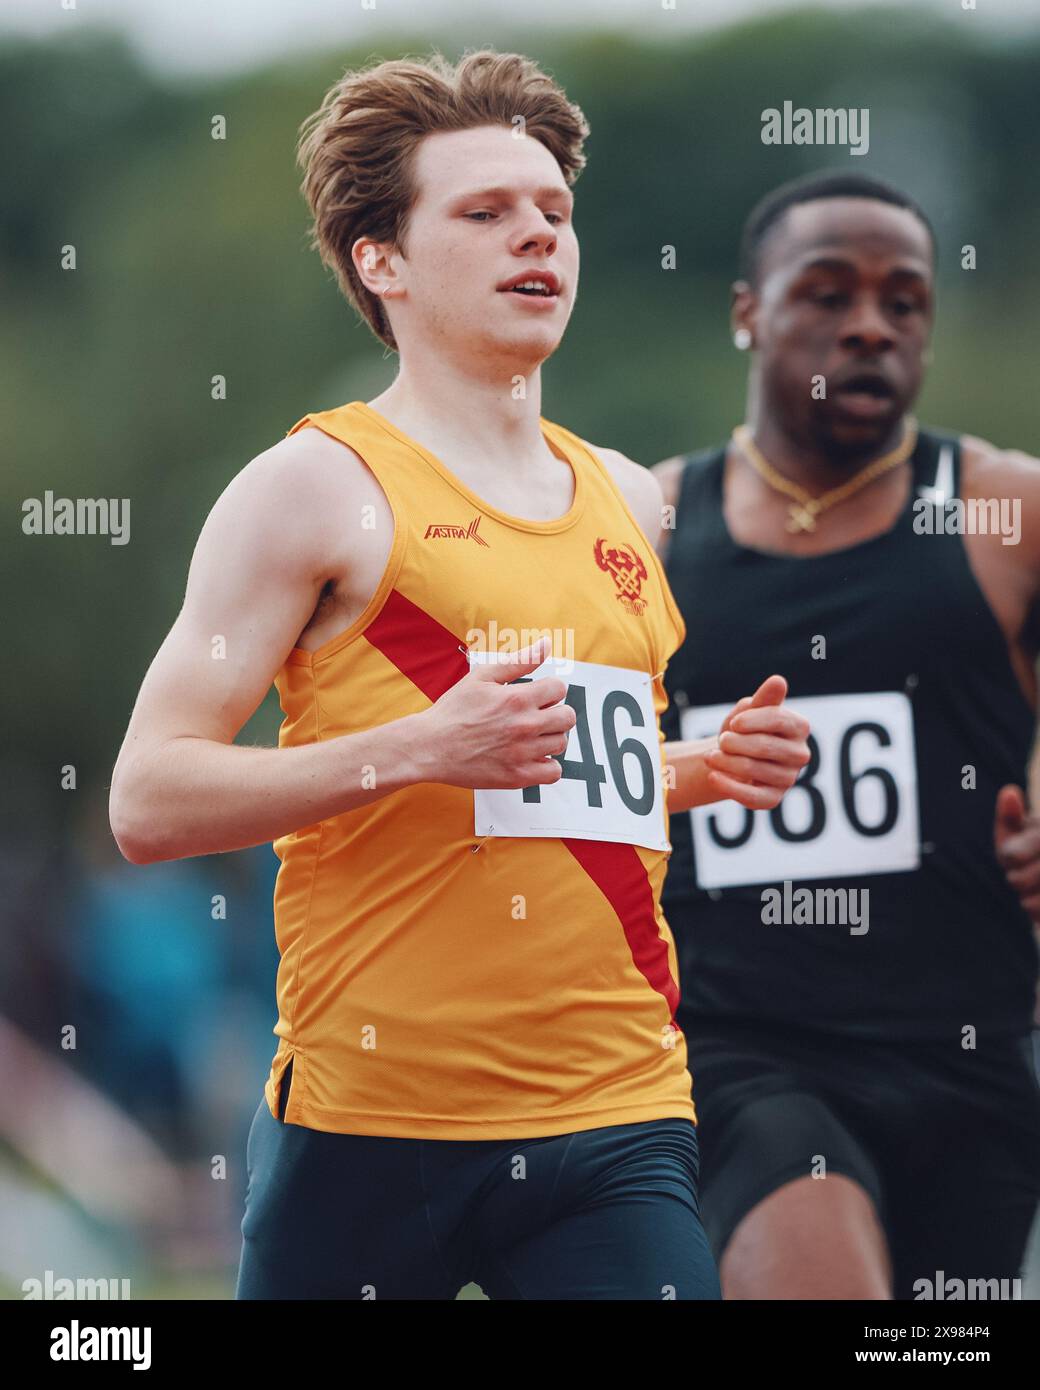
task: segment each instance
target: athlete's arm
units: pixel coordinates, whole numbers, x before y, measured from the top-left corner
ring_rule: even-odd
[[[1004,547],[1001,539],[1002,561],[1018,560],[1014,576],[1023,587],[1026,611],[1040,610],[1040,460],[1016,450],[1001,450],[987,442],[969,436],[962,440],[966,460],[971,458],[975,479],[974,494],[1019,499],[1021,510],[1021,544]],[[1028,811],[1025,791],[1014,784],[1007,784],[998,791],[995,810],[995,845],[998,861],[1032,922],[1036,941],[1040,947],[1040,818],[1034,809]],[[1038,978],[1034,1024],[1040,1028],[1040,982]],[[1035,668],[1036,653],[1031,651],[1027,655]],[[1040,750],[1034,752],[1034,762],[1040,754]]]
[[[658,528],[655,544],[659,557],[664,561],[674,531],[682,473],[686,463],[686,456],[673,456],[653,466],[650,471],[659,483],[662,495],[661,523]]]
[[[751,809],[775,809],[811,756],[806,741],[810,730],[806,719],[782,708],[788,685],[780,675],[773,675],[752,696],[741,699],[728,714],[717,737],[665,743],[665,760],[675,779],[666,796],[670,814],[730,798]],[[660,554],[672,529],[664,524],[674,513],[667,508],[675,506],[683,460],[676,457],[647,470],[613,449],[598,449],[641,527]]]
[[[110,796],[110,821],[119,849],[130,862],[139,864],[233,850],[264,843],[424,780],[471,786],[521,786],[558,781],[560,767],[550,755],[563,751],[574,715],[559,703],[567,691],[562,681],[544,678],[517,687],[504,684],[541,663],[515,661],[472,671],[428,710],[364,731],[303,746],[272,748],[236,746],[232,741],[259,705],[312,614],[335,555],[342,555],[341,531],[350,513],[337,472],[323,465],[319,450],[329,447],[305,430],[260,455],[238,474],[215,504],[200,533],[190,567],[183,607],[144,679],[113,774]]]
[[[1040,461],[1018,450],[1002,450],[982,439],[966,435],[962,439],[964,467],[971,480],[962,482],[962,490],[982,499],[1003,498],[1019,506],[1020,533],[1011,545],[1004,545],[1002,534],[988,537],[993,562],[1000,564],[1002,581],[999,591],[1000,599],[1014,606],[1012,611],[1029,613],[1040,607]],[[1013,783],[999,788],[994,811],[994,844],[996,857],[1019,901],[1030,917],[1040,946],[1040,815],[1028,808],[1025,790]],[[1035,1021],[1040,1027],[1040,991],[1038,987]],[[1006,631],[1010,615],[998,615],[998,620]],[[1030,664],[1035,663],[1036,652],[1026,652]]]

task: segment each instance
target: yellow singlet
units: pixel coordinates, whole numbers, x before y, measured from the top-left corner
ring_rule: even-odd
[[[285,1067],[294,1060],[285,1122],[331,1132],[457,1140],[537,1137],[665,1117],[695,1118],[684,1038],[673,1022],[678,999],[676,947],[658,903],[669,852],[591,839],[480,837],[475,832],[473,791],[423,782],[276,840],[275,926],[279,950],[277,1046],[264,1094],[276,1116]],[[354,449],[378,480],[395,514],[390,559],[372,601],[350,628],[313,652],[294,648],[275,680],[284,714],[278,745],[295,746],[357,732],[425,710],[467,672],[468,633],[545,628],[573,633],[574,650],[554,654],[649,674],[657,718],[667,705],[662,673],[686,632],[658,559],[605,466],[573,433],[542,419],[543,437],[575,474],[574,504],[560,519],[541,522],[512,517],[487,504],[433,456],[361,401],[299,420],[290,432],[314,426]]]

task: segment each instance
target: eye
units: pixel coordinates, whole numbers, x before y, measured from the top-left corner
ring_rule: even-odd
[[[565,221],[563,214],[556,212],[547,212],[545,215],[547,219],[555,219],[554,225],[558,225]]]
[[[905,316],[918,310],[920,307],[916,301],[908,299],[893,300],[891,306],[894,313],[898,316]]]
[[[495,214],[489,211],[477,211],[465,214],[463,215],[469,219],[483,219],[493,217]]]
[[[811,296],[812,302],[828,309],[838,308],[846,302],[846,296],[836,291],[825,291]]]

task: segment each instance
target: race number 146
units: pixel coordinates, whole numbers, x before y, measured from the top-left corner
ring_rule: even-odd
[[[564,774],[557,783],[516,790],[476,790],[474,794],[475,834],[482,836],[568,837],[629,843],[662,850],[669,849],[661,775],[661,753],[651,679],[648,673],[593,663],[548,658],[526,681],[556,674],[568,686],[565,702],[575,710],[576,724],[570,732],[566,750],[558,758]],[[488,653],[474,653],[472,659],[489,659]]]

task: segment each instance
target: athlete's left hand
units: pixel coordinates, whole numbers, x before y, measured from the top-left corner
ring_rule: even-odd
[[[1014,784],[1007,784],[999,790],[996,801],[994,827],[994,843],[997,860],[1005,872],[1007,880],[1035,925],[1040,925],[1040,817],[1029,814],[1022,789]]]
[[[806,719],[782,707],[788,688],[786,680],[778,675],[770,675],[752,696],[742,698],[724,719],[718,738],[718,747],[705,753],[705,763],[709,769],[707,780],[719,797],[731,799],[753,810],[775,808],[811,757],[807,741],[811,727]]]

